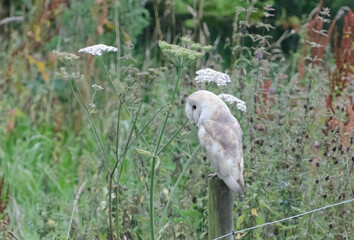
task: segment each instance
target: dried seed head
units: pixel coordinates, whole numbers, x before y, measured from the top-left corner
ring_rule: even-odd
[[[256,124],[253,128],[258,131],[262,131],[261,132],[265,130],[265,126],[261,124]]]
[[[341,130],[338,126],[338,128],[336,128],[336,132],[338,135],[341,131]]]
[[[259,145],[259,146],[263,146],[264,140],[262,139],[256,139],[255,143]]]

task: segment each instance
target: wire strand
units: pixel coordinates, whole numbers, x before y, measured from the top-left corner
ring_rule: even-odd
[[[332,207],[347,203],[354,201],[354,199],[349,199],[351,200],[348,200],[337,203],[323,207],[316,209],[300,214],[289,217],[282,219],[276,221],[270,222],[252,227],[236,231],[233,231],[227,234],[213,239],[215,240],[222,239],[228,236],[237,234],[238,233],[250,230],[261,227],[269,225],[276,223],[281,222],[295,218],[308,214],[322,210]]]

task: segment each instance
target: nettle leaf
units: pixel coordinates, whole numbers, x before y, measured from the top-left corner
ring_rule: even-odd
[[[254,208],[252,209],[251,210],[251,214],[254,216],[258,216],[257,210]]]
[[[242,215],[238,217],[236,225],[237,229],[240,229],[241,224],[243,223],[246,218],[246,215]]]
[[[257,225],[260,225],[265,223],[265,219],[262,213],[259,212],[257,217],[256,218]]]

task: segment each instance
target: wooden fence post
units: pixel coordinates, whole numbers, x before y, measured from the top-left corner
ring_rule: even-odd
[[[229,233],[233,230],[233,192],[227,187],[223,181],[216,177],[213,179],[209,179],[208,183],[209,193],[209,204],[208,208],[209,212],[209,240],[222,236]],[[234,235],[230,235],[230,236],[223,238],[225,240],[232,240]]]

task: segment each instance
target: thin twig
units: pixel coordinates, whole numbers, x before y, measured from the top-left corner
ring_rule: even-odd
[[[83,190],[86,183],[85,181],[80,187],[75,197],[75,199],[73,203],[74,207],[73,208],[71,217],[69,225],[67,234],[67,238],[65,239],[69,240],[70,236],[71,225],[72,225],[74,214],[75,212],[78,208],[78,203],[79,197]]]
[[[171,111],[168,111],[165,118],[160,134],[154,153],[154,157],[152,159],[151,175],[150,188],[150,207],[149,205],[150,211],[150,223],[151,239],[153,240],[155,239],[154,226],[154,211],[153,206],[154,186],[155,167],[157,156],[159,155],[157,155],[162,139],[164,135],[166,125],[169,118],[170,112]],[[179,67],[177,67],[177,78],[173,94],[170,102],[171,106],[172,106],[175,99],[175,95],[176,95],[180,79],[182,69]]]
[[[187,119],[183,125],[179,128],[173,136],[162,148],[157,154],[158,155],[159,155],[163,152],[164,152],[165,149],[174,139],[184,127],[187,123],[189,120]]]
[[[103,61],[102,57],[100,57],[100,59],[104,68],[106,75],[107,75],[110,82],[118,96],[120,101],[122,102],[124,108],[127,112],[130,117],[132,116],[132,114],[129,110],[126,104],[123,100],[120,93],[119,92],[117,87],[114,83],[114,82],[110,74],[109,73],[107,68]],[[147,146],[149,149],[150,147],[147,142],[143,134],[141,136],[144,142]],[[138,130],[139,132],[139,129],[134,125]]]
[[[133,140],[125,150],[121,157],[121,159],[124,158],[127,152],[130,148],[135,142],[143,132],[146,128],[152,121],[166,106],[163,106],[162,108],[157,111],[154,115],[148,122],[139,132]],[[119,183],[122,173],[123,168],[121,168],[119,174],[117,182],[117,184]]]
[[[110,174],[109,196],[109,225],[110,229],[109,234],[109,239],[112,239],[113,232],[112,219],[112,190],[113,174]],[[117,118],[116,137],[116,162],[118,165],[119,161],[119,151],[118,153],[119,147],[119,134],[120,118],[121,108],[122,102],[120,102],[118,109]],[[112,171],[113,171],[114,174],[115,169],[115,167]],[[118,212],[117,208],[116,210],[116,214]],[[118,230],[117,232],[117,237],[118,235]],[[117,219],[116,217],[116,221],[117,223]]]
[[[49,121],[49,119],[52,108],[52,106],[54,95],[55,87],[54,89],[55,83],[54,76],[52,76],[52,80],[53,79],[51,84],[50,89],[49,97],[47,106],[46,117],[46,121],[50,122]],[[60,51],[60,48],[62,39],[61,28],[60,27],[58,37],[56,50],[59,51]],[[53,71],[53,75],[55,75],[57,71],[58,65],[59,64],[55,64],[54,67]]]
[[[117,150],[116,157],[116,162],[111,172],[110,171],[110,176],[109,195],[109,226],[110,228],[109,239],[113,240],[112,233],[113,235],[112,216],[112,188],[113,184],[112,183],[114,174],[120,160],[118,156],[118,140],[117,141],[116,144],[116,152]],[[129,145],[136,122],[141,109],[142,103],[141,101],[138,112],[135,118],[126,144],[125,151],[126,152]],[[120,176],[123,169],[125,160],[125,155],[124,155],[121,167]],[[117,188],[119,184],[119,180],[117,184]],[[118,131],[118,126],[117,129],[117,134],[119,130]],[[120,106],[121,108],[121,104],[120,102]],[[119,112],[120,114],[120,110],[119,108]],[[117,138],[118,139],[118,135],[117,136]],[[119,114],[118,117],[119,119]]]
[[[116,1],[114,8],[115,27],[116,29],[116,42],[118,51],[117,54],[117,73],[118,81],[120,81],[121,63],[121,47],[120,34],[119,27],[120,29],[119,20],[119,13],[118,11],[119,1]]]
[[[18,240],[18,238],[12,231],[8,231],[8,234],[12,236],[11,237],[17,240]]]
[[[77,100],[83,109],[84,109],[89,120],[89,122],[92,128],[97,141],[101,151],[103,155],[108,168],[109,172],[111,171],[110,168],[108,157],[104,148],[101,140],[94,122],[87,107],[79,89],[78,88],[74,79],[72,79],[71,83],[72,90]],[[75,89],[77,89],[78,94],[77,94]]]
[[[13,206],[16,220],[17,224],[17,230],[21,239],[23,239],[23,233],[20,220],[20,211],[16,200],[14,196],[13,195],[12,200]]]
[[[0,21],[0,26],[11,22],[18,21],[16,22],[23,21],[24,17],[22,16],[18,16],[16,17],[11,17],[5,18]]]
[[[188,160],[183,169],[171,191],[170,197],[167,202],[162,215],[159,223],[158,228],[160,228],[164,218],[165,218],[168,209],[170,205],[176,190],[182,178],[189,167],[190,164],[194,156],[194,155],[200,147],[200,145],[198,145],[191,155],[187,155],[188,159]],[[160,235],[163,232],[162,229],[159,232]]]

